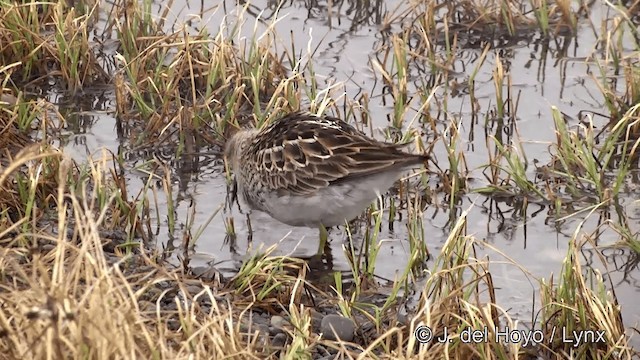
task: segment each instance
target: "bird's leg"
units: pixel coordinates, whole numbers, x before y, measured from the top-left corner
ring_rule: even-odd
[[[231,184],[227,184],[227,194],[225,203],[225,207],[228,206],[229,210],[231,210],[235,202],[236,204],[237,202],[239,211],[242,213],[242,212],[239,207],[239,203],[237,194],[238,190],[238,186],[237,181],[234,176],[232,180]]]
[[[248,240],[248,244],[251,244],[252,242],[253,237],[252,239],[253,233],[250,218],[250,212],[247,212],[246,215],[246,219],[248,235],[247,242]]]
[[[318,254],[323,254],[327,245],[328,237],[328,232],[325,226],[321,224],[319,225],[320,237],[320,242],[318,252]]]

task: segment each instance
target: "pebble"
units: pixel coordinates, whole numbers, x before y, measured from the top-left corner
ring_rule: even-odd
[[[223,275],[215,267],[211,266],[197,266],[190,269],[192,274],[197,278],[206,281],[214,281],[220,283],[225,281]]]
[[[258,325],[262,325],[266,327],[268,329],[271,324],[269,318],[264,314],[253,312],[247,317],[255,324]]]
[[[142,312],[154,313],[156,311],[156,307],[155,303],[149,301],[141,300],[140,299],[139,306]]]
[[[168,328],[172,331],[176,331],[180,328],[181,324],[179,320],[175,319],[171,319],[166,322]]]
[[[407,314],[402,313],[398,313],[397,316],[397,322],[402,325],[406,326],[410,325],[410,321],[411,321],[407,315]]]
[[[162,310],[171,311],[177,311],[178,309],[177,305],[175,302],[175,301],[170,300],[166,300],[161,302],[163,303],[162,307]]]
[[[16,105],[18,101],[17,97],[11,94],[5,93],[0,93],[0,105],[7,105],[12,106]]]
[[[256,332],[260,332],[262,334],[269,334],[269,326],[262,324],[254,322],[250,322],[247,320],[242,320],[241,324],[240,325],[240,331],[248,333],[252,335]]]
[[[268,335],[270,331],[269,327],[266,325],[262,324],[258,324],[254,327],[262,334]]]
[[[310,310],[312,328],[314,332],[319,333],[320,332],[321,322],[324,316],[323,314],[313,309]]]
[[[322,358],[328,358],[333,359],[335,358],[335,354],[334,354],[325,347],[323,345],[317,344],[315,347],[316,352],[318,356],[322,356]]]
[[[287,322],[282,316],[274,315],[273,317],[272,315],[270,322],[272,326],[278,329],[283,329]]]
[[[186,291],[191,295],[195,295],[202,291],[202,286],[196,285],[190,285],[186,287]]]
[[[265,325],[252,323],[247,321],[243,320],[240,325],[240,330],[246,337],[246,341],[250,342],[255,341],[257,336],[257,341],[260,346],[264,346],[268,344],[269,338],[269,327]]]
[[[320,329],[323,336],[326,339],[335,341],[339,339],[340,341],[350,342],[354,339],[356,327],[355,323],[350,319],[341,316],[336,314],[331,314],[326,316],[322,319]]]
[[[287,339],[287,335],[283,333],[281,333],[274,336],[271,342],[274,347],[279,347],[281,348],[285,346]]]
[[[55,250],[56,246],[52,244],[45,244],[41,246],[42,252],[45,253]]]
[[[284,333],[284,330],[281,328],[279,328],[272,326],[269,327],[269,332],[270,336],[275,336],[279,334]]]

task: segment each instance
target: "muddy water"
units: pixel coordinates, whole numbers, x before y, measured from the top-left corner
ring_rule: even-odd
[[[330,9],[325,2],[284,2],[279,10],[281,20],[274,26],[286,47],[293,40],[297,49],[317,49],[313,59],[315,71],[326,86],[343,81],[344,98],[352,99],[364,92],[371,94],[372,128],[377,131],[388,126],[393,107],[392,99],[384,97],[380,81],[371,70],[370,59],[376,56],[375,49],[383,44],[380,20],[398,4],[391,2],[371,3],[370,9],[356,8],[357,4],[335,2]],[[513,88],[520,92],[517,116],[520,139],[530,164],[530,179],[534,178],[532,162],[535,158],[545,165],[550,158],[548,150],[555,137],[550,108],[553,104],[570,117],[571,124],[576,125],[579,111],[603,111],[603,101],[589,73],[594,68],[584,64],[584,58],[591,54],[595,40],[593,31],[583,23],[577,38],[560,38],[547,43],[536,37],[499,50],[500,57],[513,74]],[[485,240],[492,246],[481,249],[481,255],[491,260],[491,270],[498,293],[498,303],[509,309],[511,315],[524,321],[531,320],[533,305],[531,299],[538,296],[538,288],[511,260],[519,264],[534,276],[547,278],[559,272],[566,254],[569,240],[583,218],[576,217],[557,225],[547,208],[530,204],[526,214],[521,214],[509,205],[471,194],[467,196],[456,214],[469,208],[468,233]],[[157,242],[171,243],[182,237],[180,225],[186,224],[191,209],[195,209],[194,229],[205,226],[191,260],[193,264],[213,263],[230,274],[251,249],[278,244],[277,253],[304,257],[315,254],[318,245],[317,230],[286,226],[261,213],[252,214],[253,243],[248,245],[245,218],[236,210],[216,213],[225,201],[226,185],[220,159],[202,156],[202,165],[194,172],[184,172],[179,160],[174,163],[175,181],[173,189],[178,229],[170,234],[164,212],[157,221]],[[496,60],[496,51],[491,51],[477,76],[475,93],[481,107],[474,127],[469,97],[465,93],[447,94],[441,88],[435,101],[448,97],[447,115],[458,120],[464,135],[458,148],[465,151],[474,187],[481,187],[485,182],[480,166],[489,162],[485,141],[484,117],[496,104],[492,73]],[[69,112],[67,134],[60,141],[66,151],[80,161],[103,147],[117,154],[128,149],[116,136],[114,119],[109,112],[114,106],[110,92],[97,92],[88,107],[75,114],[73,105],[60,105]],[[195,29],[205,27],[214,35],[222,25],[244,20],[243,35],[251,38],[257,17],[269,22],[276,14],[274,2],[254,0],[242,18],[233,2],[227,1],[205,11],[193,4],[174,2],[167,24],[191,19],[190,25]],[[611,275],[627,327],[638,325],[640,317],[634,301],[638,298],[640,272],[630,254],[622,250],[604,250],[606,266],[586,249],[583,262]],[[402,222],[396,221],[393,232],[385,225],[380,237],[383,242],[376,269],[379,276],[392,280],[403,268],[409,252],[406,231]],[[425,233],[430,251],[436,255],[449,234],[449,213],[428,207],[424,214]],[[464,84],[475,67],[481,49],[460,49],[456,63],[457,81]],[[349,270],[342,249],[344,229],[334,229],[331,233],[334,270]],[[638,218],[637,191],[631,191],[621,204],[631,219]],[[238,237],[235,247],[225,243],[225,218],[234,218]],[[133,195],[143,188],[147,176],[132,170],[130,174]],[[598,237],[599,245],[611,244],[619,238],[609,230]],[[587,218],[583,227],[589,233],[598,225],[597,216]],[[443,147],[436,147],[436,156],[443,168],[448,166]],[[610,14],[603,7],[593,14],[595,24]],[[124,154],[132,168],[145,159]],[[167,209],[161,193],[159,210]],[[267,27],[259,21],[256,28],[259,33]],[[161,14],[165,5],[158,4],[154,9]],[[449,119],[441,117],[443,129]],[[410,91],[418,91],[412,81]],[[421,75],[413,71],[416,82]]]

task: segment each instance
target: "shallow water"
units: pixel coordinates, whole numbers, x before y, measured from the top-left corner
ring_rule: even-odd
[[[276,30],[286,46],[292,37],[297,49],[318,49],[313,58],[315,71],[327,84],[344,81],[344,99],[353,99],[363,92],[369,93],[373,128],[379,130],[389,126],[388,118],[393,111],[393,103],[371,70],[370,59],[375,57],[375,49],[385,42],[380,30],[382,17],[400,2],[387,1],[369,5],[372,10],[357,9],[357,2],[334,2],[330,8],[325,1],[313,2],[292,1],[281,4]],[[536,38],[499,50],[500,56],[513,73],[513,88],[520,92],[517,115],[520,138],[530,164],[529,175],[534,179],[532,162],[535,158],[545,165],[549,160],[549,145],[556,140],[550,106],[555,105],[577,123],[579,111],[603,112],[603,101],[588,71],[595,71],[583,62],[591,54],[595,38],[592,30],[584,22],[577,38],[562,38],[549,42]],[[532,298],[539,295],[537,285],[499,252],[521,265],[534,276],[548,278],[553,273],[557,277],[567,252],[568,242],[582,218],[572,218],[558,226],[545,208],[532,203],[524,217],[506,203],[498,203],[482,196],[469,194],[457,211],[469,209],[467,233],[486,241],[500,252],[487,248],[481,249],[479,256],[489,256],[500,305],[510,309],[510,314],[526,322],[532,318]],[[116,154],[122,153],[132,169],[145,160],[140,154],[128,153],[129,144],[117,138],[113,114],[114,96],[107,90],[88,93],[84,104],[52,93],[51,100],[61,104],[61,110],[68,120],[64,137],[59,140],[65,151],[81,162],[104,147]],[[227,189],[221,159],[203,155],[195,171],[178,159],[174,163],[173,191],[178,223],[184,225],[191,209],[195,209],[194,230],[204,225],[225,201]],[[485,141],[484,116],[493,108],[496,101],[492,77],[496,56],[491,50],[477,77],[475,92],[481,107],[478,118],[473,118],[468,93],[448,94],[448,116],[458,119],[465,141],[457,147],[465,151],[474,187],[481,187],[485,181],[479,167],[489,161]],[[243,215],[233,211],[216,213],[199,238],[191,261],[193,265],[211,262],[231,274],[248,251],[247,231]],[[253,213],[252,220],[254,235],[252,249],[278,244],[276,254],[290,254],[303,257],[313,255],[318,247],[317,229],[287,227],[262,213]],[[593,262],[593,266],[610,274],[622,309],[626,327],[637,326],[640,316],[635,304],[640,288],[637,260],[622,250],[606,250],[607,270],[602,266],[597,258],[586,255],[583,263]],[[225,21],[230,24],[237,20],[238,9],[232,1],[225,1],[205,12],[191,3],[173,2],[166,24],[180,23],[190,18],[192,28],[206,27],[214,35]],[[403,268],[409,252],[406,230],[402,222],[396,221],[393,233],[385,225],[380,236],[384,243],[377,262],[377,275],[392,280]],[[424,214],[425,232],[429,250],[436,255],[449,235],[449,213],[429,207]],[[243,34],[251,38],[256,17],[269,20],[275,16],[275,6],[271,1],[254,0],[244,16]],[[458,83],[466,83],[482,49],[461,49],[455,62]],[[349,271],[342,250],[344,229],[334,229],[331,233],[334,270]],[[181,238],[180,225],[172,235],[169,231],[165,213],[161,213],[157,226],[157,241],[165,244]],[[630,191],[622,204],[632,220],[638,212],[636,183],[629,182]],[[225,242],[225,220],[234,217],[238,239],[234,250]],[[131,169],[130,174],[131,194],[137,194],[144,186],[147,176]],[[611,244],[619,238],[612,230],[600,235],[599,245]],[[436,157],[444,169],[448,166],[443,147],[435,147]],[[601,7],[592,14],[595,24],[607,15],[607,8]],[[598,225],[596,217],[590,217],[584,224],[585,231],[592,231]],[[166,210],[164,195],[160,192],[160,210]],[[165,5],[159,2],[153,9],[162,14]],[[413,82],[425,75],[413,69]],[[410,83],[409,93],[418,91],[414,83]],[[267,26],[258,22],[258,34]],[[442,87],[435,97],[443,99]],[[496,215],[497,209],[503,212],[503,218]],[[441,116],[439,120],[445,125],[447,119]]]

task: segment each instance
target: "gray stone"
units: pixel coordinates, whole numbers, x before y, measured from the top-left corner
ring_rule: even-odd
[[[44,253],[52,251],[56,248],[56,246],[52,244],[45,244],[41,246],[42,252]]]
[[[257,314],[253,313],[249,318],[255,324],[263,325],[267,327],[268,328],[271,324],[268,318],[265,318],[264,316]]]
[[[406,326],[410,325],[410,320],[408,316],[406,314],[402,313],[398,313],[397,316],[397,322],[402,325]]]
[[[167,327],[172,331],[176,331],[180,328],[181,324],[180,321],[179,321],[175,319],[171,319],[167,321]]]
[[[269,334],[272,336],[274,336],[285,332],[283,328],[273,327],[275,326],[270,326],[269,329]]]
[[[325,315],[321,322],[320,330],[324,338],[330,340],[339,340],[347,342],[351,342],[355,336],[356,324],[352,320],[335,314]]]
[[[281,348],[285,346],[287,339],[287,335],[283,333],[281,333],[274,336],[271,342],[274,347],[277,347]]]
[[[310,310],[311,320],[312,330],[316,333],[322,332],[320,330],[321,322],[324,316],[323,314],[313,309]]]
[[[316,343],[315,350],[318,356],[321,356],[325,358],[328,357],[332,359],[335,357],[335,354],[333,354],[324,346]]]
[[[203,290],[202,286],[198,285],[190,285],[186,287],[187,294],[188,293],[192,296],[197,294]]]
[[[177,304],[174,302],[176,301],[167,300],[169,301],[164,301],[160,302],[162,303],[161,308],[162,306],[162,310],[171,311],[177,311]]]
[[[282,316],[281,316],[276,315],[272,316],[270,321],[272,326],[279,329],[283,329],[287,322]]]
[[[270,332],[269,326],[262,324],[255,324],[256,327],[260,332],[262,334],[268,335]]]
[[[191,272],[195,277],[206,281],[210,281],[223,282],[224,278],[218,269],[212,266],[198,266],[191,268]]]

